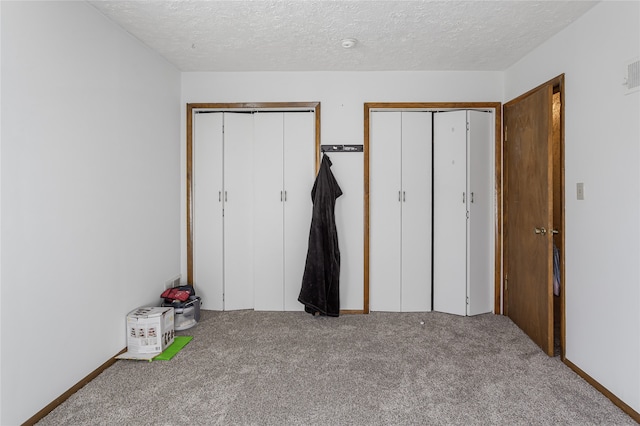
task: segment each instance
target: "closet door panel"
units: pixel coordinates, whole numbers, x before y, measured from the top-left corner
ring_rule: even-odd
[[[315,112],[291,112],[284,114],[284,189],[286,197],[284,204],[284,310],[291,311],[304,310],[304,306],[297,300],[301,289],[302,279],[304,272],[313,205],[311,198],[311,192],[315,178]]]
[[[284,202],[283,185],[283,113],[254,113],[254,152],[255,158],[254,193],[255,211],[254,220],[254,309],[279,311],[283,310],[283,284],[284,280],[283,257],[283,206]]]
[[[369,282],[370,290],[370,311],[401,311],[401,277],[400,273],[401,263],[401,182],[400,178],[401,168],[401,112],[383,112],[375,111],[370,114],[370,143],[369,147],[370,171],[370,186],[369,190],[370,214]]]
[[[459,315],[466,315],[467,242],[466,146],[466,110],[434,113],[434,283],[434,310]]]
[[[225,310],[248,309],[253,308],[254,299],[253,290],[253,169],[254,165],[252,153],[253,143],[253,118],[252,114],[236,113],[225,113],[224,132],[224,197],[225,203],[224,220],[225,224],[224,235],[224,262]]]
[[[204,309],[223,310],[223,249],[222,240],[223,230],[221,194],[223,182],[222,177],[222,155],[223,135],[222,131],[223,113],[195,113],[193,117],[193,156],[192,160],[193,210],[193,261],[194,285],[198,294],[202,297]]]
[[[467,293],[469,297],[469,303],[467,307],[467,315],[475,315],[492,311],[494,270],[493,253],[494,246],[493,231],[494,203],[493,190],[493,135],[492,124],[493,118],[490,113],[475,111],[468,111],[469,131],[468,135],[469,157],[469,190],[470,194],[469,205],[469,270],[467,284]]]
[[[402,210],[401,287],[401,308],[402,312],[431,310],[431,258],[432,174],[431,160],[432,154],[431,112],[402,112]]]

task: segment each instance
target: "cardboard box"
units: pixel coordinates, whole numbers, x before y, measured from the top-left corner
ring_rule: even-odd
[[[174,309],[171,307],[141,307],[129,313],[126,320],[127,326],[127,352],[135,354],[158,354],[164,351],[167,347],[173,343],[175,334],[174,325]]]

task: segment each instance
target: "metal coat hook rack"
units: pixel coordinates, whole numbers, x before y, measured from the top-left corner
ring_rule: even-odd
[[[334,152],[363,152],[363,145],[321,145],[321,152],[325,153]]]

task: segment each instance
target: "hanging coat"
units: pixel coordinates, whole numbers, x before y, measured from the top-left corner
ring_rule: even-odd
[[[323,155],[322,163],[311,192],[313,208],[307,255],[301,290],[298,301],[305,305],[305,311],[312,314],[319,314],[338,317],[340,308],[339,294],[340,256],[334,211],[336,199],[343,194],[330,168],[332,164],[327,155]]]

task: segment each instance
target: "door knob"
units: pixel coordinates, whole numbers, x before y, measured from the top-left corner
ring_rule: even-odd
[[[534,233],[537,234],[546,235],[547,231],[544,227],[540,227],[542,228],[534,228]]]

